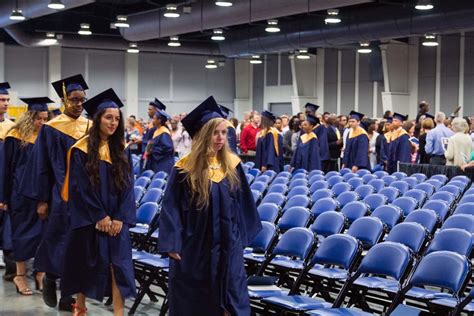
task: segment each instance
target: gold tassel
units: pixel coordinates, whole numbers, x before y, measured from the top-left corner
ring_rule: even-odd
[[[66,86],[64,82],[63,81],[62,86],[63,102],[66,109],[69,107],[69,104],[67,96]]]

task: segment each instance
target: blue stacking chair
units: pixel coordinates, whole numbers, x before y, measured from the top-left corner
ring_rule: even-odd
[[[311,217],[311,214],[307,208],[296,206],[287,209],[283,214],[279,220],[277,225],[281,231],[285,231],[295,227],[306,227],[308,224]]]
[[[428,248],[427,253],[430,253],[438,251],[449,251],[457,253],[469,258],[471,253],[473,244],[472,241],[472,234],[464,229],[456,228],[448,228],[439,231],[435,235]]]
[[[268,186],[267,183],[264,182],[254,181],[250,186],[251,189],[254,190],[259,191],[261,195],[266,190]]]
[[[392,205],[399,207],[403,212],[403,216],[406,216],[417,208],[418,204],[417,200],[411,197],[403,196],[396,199],[392,202]]]
[[[454,202],[455,202],[456,198],[454,195],[449,192],[446,192],[438,191],[432,195],[429,200],[429,201],[433,201],[438,200],[443,201],[447,203],[448,207],[452,207]]]
[[[474,195],[466,195],[468,194],[464,195],[461,199],[458,204],[460,205],[466,203],[474,203]]]
[[[375,190],[377,192],[378,192],[385,187],[385,182],[383,180],[379,179],[376,179],[369,181],[367,184],[372,186]]]
[[[382,179],[384,177],[389,175],[388,172],[384,171],[377,171],[373,173],[378,179]]]
[[[418,209],[408,214],[405,219],[404,222],[412,222],[417,223],[423,226],[431,237],[432,233],[433,234],[436,229],[436,228],[438,221],[438,217],[436,212],[432,210],[428,209]]]
[[[452,185],[457,187],[463,192],[465,191],[468,184],[469,183],[467,183],[463,181],[457,180],[453,180],[453,179],[446,184],[448,185]]]
[[[416,174],[412,174],[411,177],[413,177],[417,179],[418,183],[421,183],[425,181],[426,179],[427,181],[427,176],[425,174],[421,173],[414,173]]]
[[[456,316],[461,315],[461,312],[465,312],[470,315],[474,313],[474,303],[471,303],[474,297],[474,286],[467,296],[467,297],[461,300],[461,298],[443,298],[434,300],[430,302],[435,306],[439,306],[448,308],[453,309],[452,315]]]
[[[155,173],[152,179],[155,180],[159,179],[166,180],[168,177],[168,173],[164,171],[160,171],[156,173]]]
[[[336,175],[331,177],[326,180],[329,185],[329,187],[333,187],[335,184],[343,182],[343,178],[340,176]]]
[[[341,177],[342,176],[344,181],[346,182],[351,179],[354,178],[359,178],[359,176],[355,173],[347,173],[343,175],[341,173]]]
[[[255,166],[255,162],[251,161],[246,161],[248,162],[243,163],[251,169]]]
[[[287,194],[285,193],[289,190],[288,189],[287,185],[283,184],[274,184],[272,183],[269,188],[267,192],[267,194],[272,193],[276,193]]]
[[[270,203],[274,204],[281,209],[286,200],[286,196],[280,193],[269,193],[265,195],[262,200],[261,203]]]
[[[304,179],[298,179],[290,181],[289,188],[290,190],[296,187],[301,187],[299,186],[308,187],[308,180]]]
[[[314,176],[315,175],[320,175],[324,176],[324,172],[320,170],[311,170],[313,171],[309,172],[308,177],[310,178]]]
[[[472,187],[466,191],[464,196],[474,195],[474,187],[470,186]]]
[[[246,176],[246,177],[248,184],[251,184],[253,182],[254,178],[252,175],[247,173]]]
[[[391,203],[398,197],[400,193],[398,189],[391,187],[386,187],[382,189],[378,192],[378,193],[386,196],[389,203]]]
[[[440,192],[447,192],[452,193],[456,200],[457,199],[459,198],[463,190],[457,186],[447,183],[449,184],[445,185],[439,189],[437,193]]]
[[[297,175],[298,174],[302,174],[307,175],[308,173],[308,171],[304,169],[300,168],[301,169],[297,169],[292,172],[293,176]]]
[[[387,231],[390,231],[400,220],[402,214],[402,210],[398,207],[394,205],[385,205],[377,207],[372,213],[371,216],[373,216],[379,218],[385,225],[387,229]]]
[[[259,191],[255,190],[251,190],[253,198],[255,203],[258,204],[262,195],[263,194]]]
[[[442,183],[442,185],[447,184],[445,183],[449,180],[447,176],[442,174],[436,174],[438,175],[434,175],[430,177],[430,180],[436,180]]]
[[[152,178],[155,173],[153,170],[146,170],[142,172],[141,177],[146,177],[150,179]]]
[[[310,228],[316,235],[326,237],[336,234],[342,233],[343,229],[344,229],[346,220],[343,214],[339,212],[333,211],[329,211],[319,215],[311,225]]]
[[[456,214],[447,218],[445,222],[443,224],[441,228],[441,230],[451,228],[458,228],[463,229],[471,233],[472,235],[474,232],[474,218],[472,215],[464,214]]]
[[[424,206],[422,207],[425,209],[430,209],[434,210],[437,213],[439,218],[441,222],[445,222],[444,221],[448,215],[449,211],[449,207],[447,203],[445,201],[439,200],[431,200],[427,202],[426,202]]]
[[[260,175],[255,178],[254,183],[257,182],[262,182],[268,185],[271,181],[272,180],[269,176],[265,175]]]
[[[129,229],[129,231],[131,234],[132,243],[136,246],[140,243],[140,238],[141,238],[148,233],[149,228],[156,219],[159,212],[159,205],[155,202],[146,202],[142,204],[138,208],[136,212],[136,226]]]
[[[289,208],[295,206],[300,206],[306,208],[308,207],[310,203],[310,198],[305,195],[295,195],[297,196],[293,196],[291,200],[288,200],[284,206],[283,211],[283,212],[287,210]]]
[[[381,180],[384,182],[385,186],[388,186],[393,182],[398,180],[395,176],[391,175],[387,176],[384,176]]]
[[[144,188],[140,186],[134,186],[134,191],[135,201],[136,205],[139,205],[139,203],[144,193]]]
[[[410,197],[415,199],[417,203],[417,207],[422,207],[425,202],[427,198],[427,193],[424,191],[417,189],[412,189],[408,191],[402,196],[406,197]]]
[[[372,174],[371,173],[369,170],[365,169],[361,169],[357,171],[356,174],[357,174],[361,177],[362,177],[368,174]]]
[[[424,191],[427,195],[428,198],[434,193],[436,189],[434,185],[429,183],[423,182],[414,187],[414,189],[418,189]]]
[[[474,202],[468,202],[460,204],[455,208],[454,214],[465,214],[474,215]]]
[[[257,210],[259,214],[260,220],[263,221],[274,223],[278,217],[279,215],[279,208],[276,204],[272,203],[264,203],[262,202],[257,208]]]
[[[291,181],[298,180],[306,180],[308,179],[307,174],[303,173],[297,173],[292,176]]]
[[[378,179],[374,174],[367,174],[361,177],[362,181],[363,179],[364,184],[368,184],[371,180]]]
[[[347,183],[348,184],[354,189],[365,184],[363,180],[361,178],[357,177],[356,177],[348,180]]]
[[[253,168],[249,170],[248,173],[252,175],[256,178],[257,177],[261,174],[260,170],[255,168]]]
[[[310,190],[308,187],[304,186],[297,186],[293,188],[292,188],[287,195],[287,199],[291,199],[293,196],[300,195],[308,195],[310,194]]]
[[[413,188],[419,183],[417,178],[413,177],[407,177],[402,180],[402,181],[406,182],[409,186],[409,189],[412,189]]]
[[[466,257],[460,255],[449,251],[437,251],[429,254],[422,258],[408,282],[394,302],[393,301],[392,310],[405,299],[409,298],[426,303],[431,313],[435,311],[439,312],[439,307],[448,305],[453,302],[455,306],[461,302],[460,295],[466,287],[470,274],[470,264]],[[448,315],[448,311],[442,314]],[[433,289],[438,287],[440,290]]]
[[[331,198],[334,197],[334,193],[332,190],[328,189],[319,189],[314,192],[313,192],[311,196],[311,200],[314,202],[322,198],[331,197]]]
[[[342,175],[343,176],[349,173],[352,173],[352,170],[348,168],[343,168],[339,171],[340,175]]]
[[[148,187],[148,189],[150,189],[155,188],[164,190],[164,189],[166,185],[166,181],[162,179],[154,179],[156,180],[152,180]]]
[[[453,181],[459,181],[465,183],[465,187],[471,183],[471,181],[469,177],[463,175],[459,175],[454,177],[453,177],[450,182]]]
[[[327,178],[325,179],[328,179],[335,176],[341,176],[341,174],[339,172],[335,171],[331,171],[327,173],[326,173],[325,177]]]
[[[285,164],[283,168],[283,169],[285,172],[289,172],[289,171],[291,167],[289,164]]]
[[[140,177],[136,179],[134,183],[134,186],[140,186],[144,188],[148,188],[147,187],[151,180],[147,177]]]
[[[428,183],[433,185],[434,186],[436,191],[440,189],[443,185],[443,183],[438,180],[434,179],[431,179],[427,180],[423,183]]]
[[[344,192],[339,195],[336,200],[337,200],[340,207],[342,208],[347,204],[351,202],[357,201],[361,198],[359,196],[356,192],[350,191],[346,191],[348,192]]]
[[[316,181],[311,184],[310,189],[311,192],[314,192],[321,189],[327,189],[329,188],[329,184],[324,180],[319,180],[321,181]]]
[[[323,213],[331,211],[336,211],[338,208],[338,202],[331,198],[321,198],[323,199],[319,199],[314,202],[311,209],[311,214],[312,212],[313,216],[317,217]]]
[[[277,178],[273,180],[272,185],[282,184],[283,185],[287,185],[289,182],[290,181],[289,178],[283,177],[277,177]]]
[[[347,204],[341,209],[341,213],[344,214],[347,219],[349,223],[349,225],[357,219],[364,216],[369,212],[369,208],[368,205],[363,202],[358,201],[354,201]]]
[[[407,174],[403,172],[395,172],[391,175],[397,178],[399,180],[401,180],[407,177]]]
[[[384,230],[384,225],[380,219],[375,217],[362,217],[355,220],[348,229],[347,234],[352,236],[359,240],[362,244],[365,249],[369,249],[374,245],[380,242],[383,236]]]
[[[276,178],[280,178],[282,177],[290,179],[292,176],[290,172],[284,171],[279,172],[276,176]]]
[[[314,182],[319,181],[325,181],[325,177],[322,175],[313,175],[313,176],[309,178],[309,185],[311,186]]]
[[[148,202],[152,202],[159,203],[161,200],[163,194],[163,190],[155,188],[154,188],[146,191],[140,202],[142,204]]]
[[[403,244],[412,250],[415,255],[419,255],[427,239],[427,233],[425,228],[420,224],[413,222],[404,222],[396,225],[392,228],[390,232],[385,239],[385,241],[397,242]]]
[[[358,194],[361,199],[363,199],[369,195],[375,193],[375,190],[373,186],[366,184],[356,187],[354,191]]]
[[[408,183],[403,180],[397,180],[399,181],[395,181],[390,184],[389,187],[393,187],[397,189],[402,195],[410,189],[410,187]]]
[[[350,185],[347,183],[342,182],[340,183],[336,183],[331,189],[337,197],[338,196],[344,192],[351,191],[352,189],[351,185]]]
[[[262,263],[265,259],[265,254],[269,249],[274,242],[277,237],[277,228],[273,223],[262,221],[262,228],[255,238],[245,250],[244,253],[244,260],[248,263]]]
[[[386,196],[385,195],[376,193],[377,194],[371,194],[367,196],[363,199],[363,202],[366,203],[369,207],[372,212],[374,210],[378,207],[386,204],[388,200]]]
[[[273,170],[265,170],[267,171],[263,172],[263,175],[269,176],[271,179],[276,178],[274,177],[278,174]]]

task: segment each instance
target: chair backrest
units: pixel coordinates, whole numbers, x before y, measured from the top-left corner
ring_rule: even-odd
[[[424,205],[423,208],[427,209],[431,209],[435,211],[438,215],[441,221],[444,221],[449,212],[449,208],[448,204],[444,201],[440,200],[429,200],[431,201],[427,201]]]
[[[294,174],[291,178],[292,181],[301,179],[303,180],[307,180],[307,178],[308,178],[306,173],[296,173],[298,174]]]
[[[307,187],[308,185],[308,180],[304,179],[298,179],[290,181],[289,188],[290,190],[296,187],[303,186]]]
[[[333,211],[330,211],[323,213],[318,216],[310,227],[310,228],[316,235],[320,235],[325,237],[336,234],[341,233],[344,228],[345,224],[345,218],[343,214],[339,212]]]
[[[376,194],[378,193],[374,194],[371,194],[367,196],[363,199],[363,202],[367,204],[370,208],[372,212],[374,210],[378,207],[386,204],[388,200],[386,196],[382,194]]]
[[[311,192],[314,192],[321,189],[327,189],[329,188],[329,184],[324,180],[318,180],[320,181],[316,181],[311,184],[310,189]]]
[[[402,209],[397,206],[393,205],[383,205],[376,208],[371,215],[378,218],[386,225],[388,229],[392,229],[398,222],[400,219],[402,213]]]
[[[410,189],[414,188],[418,183],[419,183],[417,178],[413,177],[407,177],[402,180],[402,181],[406,182],[409,186]]]
[[[255,165],[256,164],[252,161],[248,161],[244,163],[246,164],[245,165],[249,167],[250,169],[254,167]]]
[[[141,177],[146,177],[151,179],[155,173],[153,170],[146,170],[142,172]]]
[[[277,224],[279,228],[283,231],[296,227],[306,227],[309,221],[311,214],[307,208],[296,206],[287,209],[279,220]]]
[[[409,190],[410,188],[409,184],[403,180],[400,180],[392,182],[389,186],[398,189],[398,192],[399,190],[401,194],[403,194]]]
[[[336,184],[342,182],[343,182],[343,178],[340,176],[336,175],[331,177],[326,180],[330,187],[332,187]]]
[[[155,202],[146,202],[142,204],[138,208],[136,212],[136,219],[137,223],[150,225],[153,219],[156,215],[158,213],[159,207],[157,203]]]
[[[474,203],[474,195],[467,195],[463,196],[459,202],[459,206],[460,204],[469,203]]]
[[[450,228],[441,230],[437,233],[435,235],[426,253],[445,250],[455,252],[467,257],[469,257],[472,249],[472,234],[463,229],[457,228]]]
[[[388,187],[381,189],[378,193],[385,195],[390,203],[392,203],[399,195],[399,190],[395,188],[391,187]]]
[[[379,218],[373,217],[361,217],[354,221],[349,228],[347,232],[350,235],[361,241],[365,248],[369,248],[378,243],[381,239],[382,235],[384,231],[384,227],[382,222]]]
[[[253,168],[249,170],[248,169],[248,173],[253,175],[255,177],[259,176],[261,173],[259,169]]]
[[[263,182],[268,185],[271,181],[272,180],[269,176],[265,175],[260,175],[256,177],[254,181],[257,182]]]
[[[374,179],[370,181],[366,184],[373,186],[376,191],[377,192],[378,192],[385,187],[385,184],[383,180],[379,179]]]
[[[256,181],[256,178],[253,183],[250,186],[250,187],[252,190],[256,190],[262,193],[266,190],[268,186],[267,183],[263,182]]]
[[[403,172],[395,172],[391,175],[397,178],[399,180],[401,180],[405,178],[406,176],[407,178],[407,174]]]
[[[154,173],[153,180],[160,179],[166,180],[168,177],[168,173],[164,171],[160,171],[155,174]]]
[[[407,197],[409,197],[414,198],[417,202],[417,206],[420,207],[423,205],[426,200],[427,196],[427,193],[424,191],[417,189],[412,189],[408,191],[402,196]]]
[[[445,202],[449,205],[447,206],[451,206],[455,199],[455,196],[449,192],[443,192],[439,190],[431,196],[429,200],[431,201],[440,200]]]
[[[386,186],[388,186],[393,182],[398,180],[395,176],[391,175],[387,176],[385,176],[380,180],[383,180]]]
[[[249,247],[253,248],[254,250],[258,250],[264,252],[266,252],[269,248],[276,234],[276,226],[272,223],[264,221],[261,222],[262,228],[255,238],[254,239],[250,244]]]
[[[326,173],[325,178],[328,179],[334,176],[341,176],[341,174],[339,172],[335,171],[328,171],[330,172]]]
[[[341,183],[337,183],[333,186],[332,186],[331,190],[335,193],[336,196],[338,196],[342,193],[347,191],[351,191],[352,189],[351,185],[347,184],[349,183],[342,182]]]
[[[246,176],[247,182],[250,184],[253,182],[254,178],[252,175],[247,173]]]
[[[459,176],[452,177],[450,182],[453,181],[459,181],[465,183],[465,187],[471,183],[470,177],[469,179],[467,176],[461,175],[457,175]]]
[[[307,256],[314,242],[314,235],[308,228],[296,227],[290,229],[283,234],[271,254],[277,255],[294,256],[303,259]]]
[[[315,201],[312,206],[311,211],[312,214],[317,217],[318,216],[325,212],[334,211],[336,211],[338,207],[338,202],[331,198],[323,198]]]
[[[319,175],[324,176],[324,172],[320,170],[311,170],[313,171],[309,172],[308,177],[309,178],[313,177],[315,175]]]
[[[378,179],[376,175],[372,174],[367,174],[361,177],[361,178],[365,184],[368,184],[371,180]]]
[[[308,187],[304,186],[295,186],[297,187],[293,187],[287,195],[288,200],[289,199],[294,196],[297,195],[309,195],[310,191]]]
[[[364,185],[358,186],[354,191],[359,195],[361,199],[363,199],[369,195],[374,193],[375,191],[374,187],[370,185],[366,184]]]
[[[141,203],[152,202],[159,203],[161,199],[163,192],[163,190],[155,188],[154,188],[146,191],[146,192],[142,198],[141,201]]]
[[[160,179],[153,179],[149,185],[148,189],[156,188],[160,189],[164,189],[166,185],[166,180]]]
[[[279,208],[276,204],[270,203],[261,203],[257,208],[259,215],[261,221],[271,222],[274,223],[279,214]]]
[[[415,286],[419,287],[428,286],[432,286],[446,289],[457,296],[460,294],[466,284],[467,279],[470,275],[470,266],[467,258],[459,254],[448,251],[437,251],[429,254],[422,258],[411,278],[409,281],[409,286]]]
[[[357,219],[364,216],[368,213],[369,209],[369,207],[363,202],[358,201],[354,201],[347,204],[341,209],[341,212],[345,215],[349,222],[350,223],[351,223]]]
[[[411,222],[418,223],[424,227],[427,231],[428,233],[433,234],[437,224],[438,218],[437,214],[435,211],[428,209],[419,209],[412,212],[407,215],[404,222]]]
[[[348,184],[354,189],[365,184],[363,180],[361,178],[357,177],[356,177],[348,180],[347,183]]]
[[[462,193],[466,188],[467,184],[465,182],[457,180],[452,180],[447,183],[447,185],[448,185],[456,186]]]
[[[471,233],[471,234],[474,233],[474,216],[466,214],[456,214],[447,218],[445,222],[443,224],[441,228],[441,230],[451,228],[458,228],[463,229]]]
[[[474,202],[467,202],[465,203],[459,204],[456,208],[454,214],[465,214],[474,215]]]
[[[359,243],[354,237],[342,234],[334,234],[323,240],[316,251],[311,261],[311,265],[317,264],[326,265],[336,265],[348,270],[350,269],[361,250]]]
[[[436,180],[443,184],[443,185],[448,181],[448,177],[447,176],[442,174],[437,174],[439,175],[434,175],[430,177],[430,180]]]
[[[374,172],[374,174],[377,178],[381,179],[386,176],[389,175],[386,171],[383,171],[382,170]]]
[[[434,186],[436,191],[443,186],[443,183],[438,180],[434,179],[430,179],[428,180],[427,180],[423,183],[428,183],[433,185]]]
[[[263,175],[267,175],[268,176],[272,179],[278,174],[273,170],[266,170],[263,174]]]
[[[310,187],[314,182],[319,181],[325,181],[325,177],[322,175],[317,174],[313,175],[313,176],[309,178],[309,181]]]
[[[300,206],[306,208],[307,208],[310,203],[310,198],[305,195],[296,195],[291,198],[291,200],[288,200],[284,206],[283,211],[284,211],[291,207],[296,206]]]
[[[413,252],[417,254],[421,249],[425,242],[426,238],[426,231],[424,227],[420,224],[413,222],[404,222],[394,226],[388,235],[385,239],[385,241],[389,241],[396,242],[403,244],[410,248]]]
[[[260,199],[262,194],[261,193],[260,191],[254,190],[253,189],[251,190],[253,198],[255,203],[258,203]]]
[[[365,169],[361,169],[357,171],[356,174],[361,177],[372,173],[369,170]]]
[[[468,189],[464,194],[464,196],[467,196],[474,195],[474,187],[472,187]]]
[[[409,248],[399,243],[387,241],[373,246],[364,257],[357,271],[364,274],[373,274],[387,276],[399,281],[401,280],[410,264],[412,257]]]
[[[418,205],[418,204],[417,200],[411,197],[405,196],[401,196],[403,197],[396,198],[392,203],[392,205],[394,205],[398,207],[403,211],[403,215],[405,216],[412,212],[414,210],[415,210]]]
[[[134,186],[140,186],[144,188],[146,188],[150,182],[151,181],[150,178],[146,177],[140,177],[136,179],[134,183]]]
[[[418,189],[424,191],[427,195],[429,197],[433,194],[436,188],[432,184],[424,182],[415,186],[414,189]]]
[[[334,193],[332,190],[328,189],[318,189],[320,190],[316,190],[313,194],[312,192],[311,199],[312,201],[316,201],[322,198],[330,197],[331,199],[334,195]]]
[[[293,176],[294,176],[301,173],[302,174],[303,174],[307,175],[308,173],[308,171],[302,168],[297,169],[292,171]]]
[[[287,190],[288,192],[288,187],[284,184],[272,184],[269,188],[267,194],[272,193],[277,193],[286,194]]]
[[[359,178],[359,176],[355,173],[348,173],[341,175],[346,182],[351,179],[354,178]]]
[[[339,171],[340,175],[344,176],[345,174],[352,173],[352,170],[348,168],[343,168]]]
[[[421,183],[427,179],[427,176],[425,174],[421,173],[414,173],[416,174],[412,174],[411,177],[413,177],[417,179],[419,184],[420,183]]]
[[[341,193],[337,198],[337,200],[341,208],[345,206],[347,204],[354,201],[358,201],[360,198],[358,194],[356,192],[352,191],[348,191]]]
[[[452,194],[456,198],[460,196],[462,190],[458,187],[459,186],[453,185],[448,183],[439,189],[438,192],[448,192]]]
[[[276,178],[286,178],[290,179],[292,176],[290,172],[284,171],[279,172],[276,176]]]
[[[289,182],[290,181],[289,178],[283,177],[277,177],[277,178],[273,180],[272,185],[282,184],[283,185],[287,185]]]
[[[134,190],[135,202],[136,204],[139,203],[139,202],[143,195],[144,191],[143,187],[139,186],[134,186]]]

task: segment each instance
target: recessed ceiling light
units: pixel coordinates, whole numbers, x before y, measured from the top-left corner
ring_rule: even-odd
[[[9,18],[11,19],[9,20],[21,21],[25,20],[25,16],[22,14],[22,10],[16,8],[14,9],[13,9],[11,14]]]
[[[211,39],[215,41],[221,41],[225,40],[225,36],[223,34],[223,30],[221,29],[215,29],[213,30],[213,34],[211,38]]]
[[[165,17],[170,18],[178,18],[180,15],[177,10],[177,5],[173,4],[168,4],[167,6],[166,4],[166,9],[164,15]]]
[[[423,46],[430,47],[435,47],[439,45],[439,44],[437,41],[436,35],[434,34],[425,34],[425,37],[422,43]]]
[[[280,28],[278,26],[278,20],[274,19],[271,19],[267,21],[267,26],[265,30],[267,32],[273,33],[278,32],[280,32]]]
[[[210,69],[215,69],[219,66],[215,63],[217,62],[213,59],[208,59],[206,64],[205,67],[205,68]]]
[[[127,28],[129,27],[129,23],[127,21],[127,16],[123,15],[118,15],[116,19],[116,22],[114,23],[115,27],[120,28]]]
[[[367,54],[372,52],[372,49],[370,47],[370,43],[366,42],[362,42],[361,41],[360,46],[357,51],[359,53],[363,54]]]
[[[133,42],[129,43],[129,48],[127,50],[128,53],[135,53],[135,54],[140,52],[138,48],[138,47],[137,43]]]
[[[215,5],[225,7],[229,7],[233,5],[232,1],[215,1]]]
[[[338,9],[329,9],[331,10],[327,10],[327,16],[325,19],[325,23],[328,24],[336,24],[341,22],[341,19],[338,17],[339,11]]]
[[[62,2],[61,0],[51,0],[49,4],[48,3],[48,8],[56,10],[61,10],[65,8],[65,6]]]
[[[415,6],[415,9],[423,11],[430,10],[434,8],[434,7],[431,1],[429,0],[419,0]]]
[[[262,64],[262,58],[261,60],[260,55],[252,55],[252,56],[249,62],[251,63],[249,64]]]

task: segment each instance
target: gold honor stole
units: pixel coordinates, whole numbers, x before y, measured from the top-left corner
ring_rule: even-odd
[[[33,133],[28,139],[23,139],[21,135],[19,133],[16,128],[14,128],[10,130],[5,137],[5,139],[9,137],[12,137],[17,139],[21,141],[24,141],[31,144],[34,144],[37,138],[38,134],[38,132]]]
[[[69,199],[69,187],[70,165],[71,153],[74,148],[78,149],[86,154],[88,153],[88,142],[89,136],[87,135],[78,141],[68,150],[67,157],[66,173],[65,178],[62,189],[61,194],[62,199],[67,203]],[[104,161],[110,164],[112,163],[108,143],[107,141],[101,141],[99,149],[99,156],[100,160]]]
[[[77,140],[84,136],[88,129],[92,125],[91,121],[81,116],[77,119],[72,118],[64,114],[63,114],[44,124],[50,126],[55,129]]]
[[[14,122],[10,120],[5,118],[4,121],[0,122],[0,140],[4,140],[6,137],[8,132],[15,124]]]
[[[393,132],[391,131],[384,134],[384,135],[386,139],[386,142],[389,143],[390,143]]]
[[[317,140],[317,137],[315,133],[313,132],[309,132],[311,133],[306,133],[300,136],[301,142],[304,144],[311,140],[316,138]]]
[[[166,133],[170,135],[170,132],[168,128],[164,126],[162,126],[156,130],[155,131],[152,138],[153,139],[159,136],[164,133]]]
[[[272,134],[274,142],[274,146],[277,157],[279,155],[278,140],[278,132],[275,128],[271,127],[266,131],[268,132],[264,133],[264,131],[260,131],[258,135],[258,138],[263,137],[269,134]]]
[[[228,120],[226,120],[227,128],[230,128],[228,127],[235,129],[234,125]]]
[[[218,183],[222,181],[226,177],[225,170],[221,167],[218,169],[213,169],[209,168],[208,177],[212,182]],[[189,166],[188,162],[189,158],[189,155],[186,155],[176,162],[175,167],[179,168],[185,172],[189,172],[193,166]],[[230,156],[231,160],[230,163],[233,168],[237,167],[240,162],[241,162],[240,158],[236,155],[230,152]],[[218,161],[217,157],[212,157],[208,160],[210,165],[219,165],[219,161]]]
[[[399,129],[391,133],[391,140],[389,141],[394,141],[398,138],[402,136],[407,134],[407,133],[401,126]]]
[[[357,137],[361,135],[366,135],[368,138],[368,134],[367,133],[364,129],[359,126],[354,130],[352,128],[349,134],[349,139]]]

